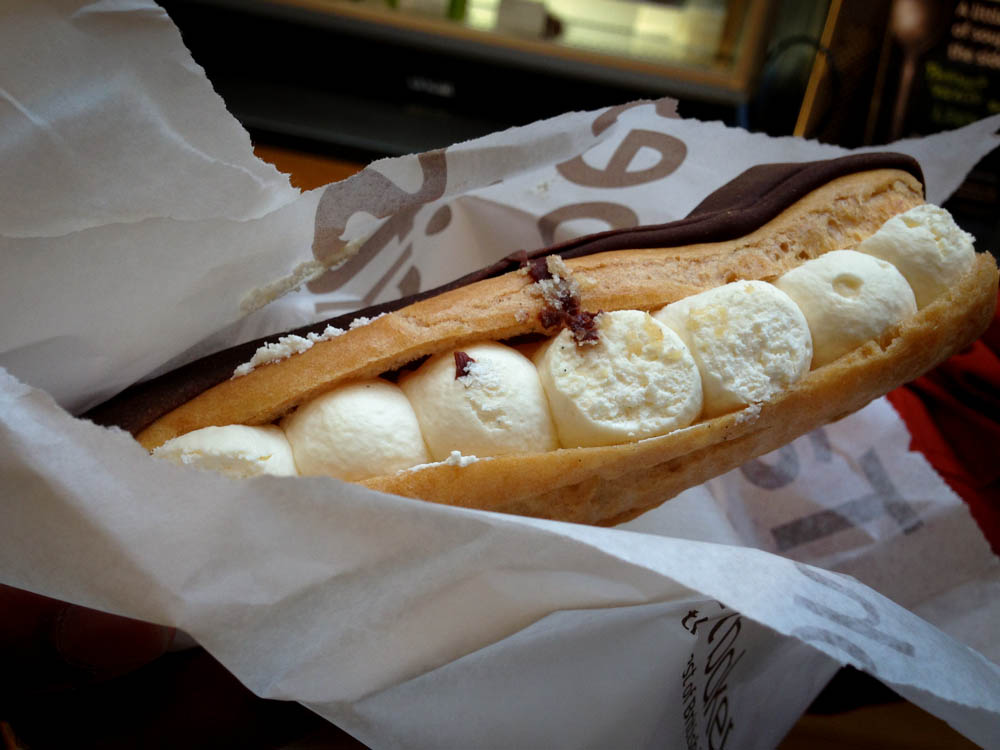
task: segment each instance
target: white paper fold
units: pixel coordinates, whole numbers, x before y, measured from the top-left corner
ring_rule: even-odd
[[[817,688],[838,662],[864,669],[979,742],[986,742],[1000,715],[1000,667],[857,581],[751,548],[467,511],[386,496],[318,478],[235,480],[151,461],[129,437],[70,418],[43,394],[3,376],[0,448],[9,495],[0,564],[5,582],[79,603],[182,627],[262,696],[300,700],[375,746],[427,730],[427,710],[445,717],[471,701],[479,706],[480,722],[441,723],[421,746],[459,747],[476,736],[487,746],[504,747],[522,740],[532,745],[578,746],[560,723],[535,719],[550,713],[544,701],[518,715],[488,698],[504,685],[523,684],[539,673],[538,642],[559,641],[543,685],[564,718],[585,714],[604,733],[623,723],[641,722],[633,731],[681,740],[685,664],[694,657],[702,708],[701,731],[712,731],[704,715],[716,661],[726,656],[735,746],[767,746],[785,731],[789,723],[736,720],[761,702],[787,721],[785,701],[801,711],[802,684]],[[627,664],[648,663],[653,675],[674,674],[630,714],[625,703],[590,705],[599,695],[629,694]],[[623,671],[593,673],[595,697],[579,693],[580,659],[586,664],[614,661]],[[775,682],[766,675],[786,670],[789,650],[810,670]],[[653,651],[648,636],[633,640],[632,630],[659,632]],[[355,703],[377,721],[358,721]],[[753,686],[772,685],[770,702]],[[524,677],[511,667],[535,661]],[[64,484],[42,478],[73,477]],[[597,645],[594,630],[609,637]]]
[[[0,277],[2,365],[53,394],[66,408],[82,411],[156,369],[200,339],[241,319],[243,297],[266,280],[287,274],[313,241],[311,198],[290,187],[287,178],[253,155],[247,133],[232,117],[181,43],[180,34],[160,7],[151,2],[18,2],[5,6],[0,37],[0,164],[0,250],[7,268]]]
[[[55,237],[99,226],[161,218],[189,221],[223,218],[239,221],[266,215],[295,199],[298,192],[271,166],[253,157],[247,132],[227,113],[225,106],[182,45],[179,32],[159,6],[148,0],[123,2],[71,0],[37,3],[27,0],[9,0],[4,9],[0,110],[5,125],[0,144],[5,175],[0,188],[0,235],[11,237]],[[144,180],[118,179],[134,175]]]
[[[353,179],[301,196],[251,154],[247,135],[228,114],[161,11],[150,3],[15,3],[1,25],[0,199],[0,581],[65,600],[181,627],[261,696],[301,701],[375,747],[774,747],[840,663],[863,668],[981,744],[995,743],[1000,707],[996,633],[999,567],[964,507],[920,457],[908,453],[906,429],[885,401],[691,491],[620,529],[597,529],[451,508],[383,495],[324,478],[231,480],[151,460],[128,435],[71,418],[63,408],[82,409],[158,369],[212,348],[439,284],[498,257],[597,229],[681,218],[708,193],[756,162],[820,159],[843,150],[676,118],[672,102],[643,103],[558,118],[428,154],[378,162]],[[996,146],[998,116],[956,132],[893,145],[917,157],[928,174],[929,197],[940,202],[982,155]],[[336,268],[270,307],[244,319],[246,297],[319,260]]]

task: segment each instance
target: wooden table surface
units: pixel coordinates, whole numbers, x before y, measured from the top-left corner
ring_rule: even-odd
[[[345,179],[361,170],[365,165],[316,154],[312,154],[280,147],[263,144],[255,144],[254,151],[259,158],[274,165],[279,171],[287,175],[292,185],[303,190],[307,190]]]

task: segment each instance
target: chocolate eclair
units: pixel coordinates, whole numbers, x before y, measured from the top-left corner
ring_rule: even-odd
[[[708,197],[685,219],[667,224],[604,232],[507,258],[440,288],[291,332],[280,354],[264,340],[234,347],[127,390],[83,416],[127,429],[149,450],[210,427],[253,426],[288,435],[297,473],[328,473],[385,492],[467,507],[603,525],[625,521],[681,492],[864,405],[931,368],[978,337],[992,318],[998,275],[991,255],[973,253],[969,239],[934,207],[924,206],[920,166],[898,154],[865,154],[818,162],[755,167]],[[383,438],[366,447],[368,425],[387,403],[382,385],[397,389]],[[376,456],[375,468],[339,468],[356,459],[336,457],[339,442]],[[937,285],[916,277],[943,258],[950,264]],[[385,447],[409,429],[416,452]],[[911,244],[927,261],[900,260]]]

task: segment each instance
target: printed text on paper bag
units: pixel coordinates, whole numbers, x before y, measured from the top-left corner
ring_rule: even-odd
[[[716,603],[720,611],[704,612],[692,608],[680,622],[686,630],[699,638],[698,646],[690,654],[682,675],[682,700],[686,747],[690,750],[706,747],[710,750],[724,749],[736,722],[730,712],[729,681],[732,672],[747,651],[737,646],[743,623],[741,616],[735,612],[729,611],[720,603]]]

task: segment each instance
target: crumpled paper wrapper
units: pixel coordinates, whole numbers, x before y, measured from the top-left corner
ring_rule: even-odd
[[[388,496],[326,478],[232,480],[152,460],[126,434],[71,417],[144,376],[223,346],[435,285],[511,252],[594,230],[681,218],[707,194],[755,162],[808,160],[843,154],[843,149],[680,119],[670,101],[635,103],[598,112],[575,113],[427,154],[380,161],[349,180],[301,195],[252,155],[248,136],[228,114],[161,9],[147,2],[14,3],[0,31],[6,77],[0,93],[0,264],[0,508],[0,581],[68,601],[183,628],[260,696],[300,701],[374,747],[774,747],[841,663],[863,669],[983,746],[995,745],[1000,714],[999,565],[961,502],[908,445],[906,428],[884,400],[695,489],[617,529],[601,529],[451,508]],[[997,145],[996,117],[954,132],[892,145],[922,162],[931,202],[943,202],[979,158]]]

